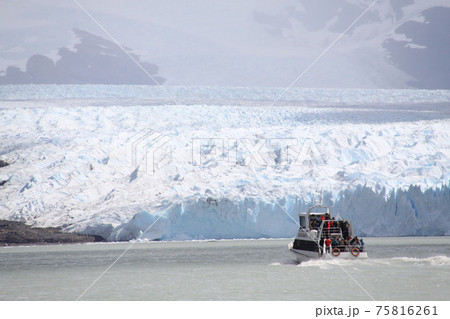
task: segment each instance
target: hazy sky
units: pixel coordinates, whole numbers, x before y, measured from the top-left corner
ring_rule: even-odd
[[[145,61],[158,65],[161,76],[167,79],[166,85],[278,86],[288,86],[371,4],[373,0],[320,0],[316,1],[298,0],[265,1],[252,0],[240,1],[196,0],[187,2],[179,0],[161,1],[94,1],[78,0],[79,4],[89,12],[105,30],[121,44],[130,48]],[[414,78],[411,72],[397,69],[398,63],[390,60],[391,55],[384,44],[387,38],[408,43],[416,50],[421,46],[414,43],[415,39],[396,33],[396,28],[412,19],[419,24],[424,10],[438,5],[450,8],[450,3],[445,0],[415,1],[411,0],[379,0],[332,48],[296,85],[301,86],[332,87],[407,87]],[[24,69],[28,58],[34,54],[42,54],[56,61],[60,47],[72,48],[77,41],[73,29],[77,28],[108,39],[108,35],[72,0],[29,0],[29,1],[0,2],[0,70],[13,65]],[[406,50],[400,56],[411,53]]]

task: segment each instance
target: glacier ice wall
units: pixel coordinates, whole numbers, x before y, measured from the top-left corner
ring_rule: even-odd
[[[143,211],[134,215],[130,221],[114,229],[108,240],[130,240],[142,235],[141,239],[173,239],[177,240],[196,239],[221,239],[244,238],[265,238],[286,237],[296,233],[298,227],[284,206],[289,206],[289,211],[297,211],[303,203],[294,198],[281,201],[280,206],[276,203],[266,202],[256,199],[247,198],[241,201],[234,201],[226,198],[216,199],[210,198],[193,198],[174,205],[155,214]],[[160,215],[161,219],[157,220]]]
[[[364,235],[449,235],[448,221],[450,168],[450,112],[450,91],[295,89],[278,102],[283,105],[270,107],[283,90],[267,88],[238,89],[228,88],[169,88],[179,103],[162,101],[162,92],[153,96],[156,88],[121,86],[9,86],[0,90],[0,159],[10,164],[0,168],[0,218],[21,221],[37,226],[60,226],[67,231],[95,234],[111,240],[129,240],[141,237],[149,239],[179,239],[290,237],[297,232],[297,212],[305,211],[323,189],[324,203],[331,206],[335,213],[353,220],[356,231]],[[166,164],[148,171],[148,161],[134,161],[129,159],[130,140],[146,129],[169,140],[171,158]],[[246,147],[259,149],[250,154]],[[283,142],[290,144],[288,153]]]
[[[403,236],[450,235],[450,191],[449,184],[434,188],[422,189],[417,186],[411,186],[406,189],[393,190],[388,193],[385,188],[378,192],[368,187],[360,186],[353,190],[346,190],[341,192],[338,199],[332,204],[333,208],[353,221],[356,232],[368,236]]]
[[[308,203],[297,197],[288,197],[275,202],[264,203],[259,199],[246,198],[242,201],[233,201],[226,199],[202,198],[176,204],[155,214],[143,211],[136,214],[126,223],[112,229],[108,237],[109,240],[129,240],[138,238],[152,240],[184,240],[254,238],[283,238],[295,236],[298,228],[298,213],[306,211],[313,203]],[[362,236],[435,236],[450,235],[450,190],[449,186],[423,190],[413,186],[405,190],[392,191],[388,193],[383,189],[377,192],[368,187],[360,186],[355,189],[340,192],[337,198],[333,200],[331,194],[324,194],[324,204],[329,205],[333,216],[339,216],[353,220],[355,233]]]

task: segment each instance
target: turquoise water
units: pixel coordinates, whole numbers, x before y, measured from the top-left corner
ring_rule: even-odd
[[[300,265],[296,265],[287,248],[290,239],[135,243],[79,300],[373,300],[450,300],[450,237],[415,237],[411,238],[365,238],[369,254],[369,260],[335,261],[311,261]],[[129,247],[131,243],[102,243],[52,246],[16,247],[0,247],[0,300],[75,300]]]

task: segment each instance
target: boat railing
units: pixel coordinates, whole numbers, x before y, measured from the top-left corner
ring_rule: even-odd
[[[322,242],[327,238],[341,240],[345,239],[344,237],[343,230],[341,227],[339,222],[335,220],[323,220],[317,230],[320,234],[319,236]],[[341,251],[349,251],[351,252],[354,248],[358,248],[360,252],[364,251],[364,246],[358,243],[352,243],[354,244],[348,243],[342,244],[343,243],[337,244],[332,244],[332,248],[337,248]]]
[[[342,237],[342,230],[337,221],[335,220],[323,220],[318,227],[314,228],[311,228],[311,231],[315,229],[321,233],[321,238],[332,237]]]
[[[323,238],[325,238],[330,237],[328,238],[335,237],[342,237],[342,233],[341,228],[336,226],[324,227],[322,225],[321,232],[321,237]]]

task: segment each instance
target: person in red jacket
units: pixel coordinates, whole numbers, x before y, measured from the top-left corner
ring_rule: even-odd
[[[331,240],[327,237],[325,241],[326,251],[326,253],[330,253],[331,251]]]

